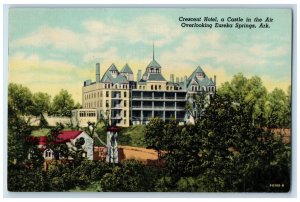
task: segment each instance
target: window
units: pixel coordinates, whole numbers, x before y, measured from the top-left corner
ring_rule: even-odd
[[[128,101],[124,100],[124,107],[127,107],[127,102]]]
[[[139,86],[139,89],[141,89],[141,86]]]
[[[127,97],[127,92],[125,91],[124,93],[124,97]]]
[[[143,89],[145,89],[145,86],[143,86]]]
[[[127,115],[127,111],[125,109],[124,111],[124,117],[128,116]]]
[[[126,123],[126,119],[124,119],[124,126]]]
[[[155,85],[155,90],[157,90],[157,85]]]
[[[151,90],[153,90],[153,85],[151,85]]]
[[[169,90],[169,86],[168,87],[167,85],[166,90]]]
[[[52,155],[51,156],[52,152],[50,150],[46,150],[45,155],[45,157],[51,157]]]
[[[106,100],[106,107],[109,108],[109,100]]]
[[[159,90],[161,90],[161,85],[159,85]]]
[[[106,91],[106,97],[109,97],[109,91]]]

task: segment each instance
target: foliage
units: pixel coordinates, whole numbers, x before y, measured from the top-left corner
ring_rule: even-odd
[[[192,116],[194,120],[198,120],[200,118],[204,111],[206,106],[209,104],[209,97],[207,93],[204,92],[200,94],[192,94],[189,96],[188,101],[185,107],[185,110],[189,116]]]
[[[272,92],[268,94],[266,100],[264,110],[264,117],[266,120],[266,126],[270,128],[283,127],[291,126],[290,125],[290,120],[291,122],[290,115],[291,117],[290,111],[291,108],[289,95],[288,97],[283,90],[275,88]]]
[[[28,88],[18,84],[10,83],[8,87],[8,110],[9,118],[12,117],[14,117],[18,115],[29,115],[32,113],[34,106],[33,108],[32,94],[30,90]]]
[[[251,112],[252,116],[251,123],[259,124],[263,121],[261,119],[265,101],[267,94],[267,89],[263,86],[262,81],[258,76],[254,76],[249,79],[243,76],[240,72],[239,74],[235,75],[231,81],[232,82],[226,82],[219,88],[217,93],[222,96],[231,98],[232,102],[246,106],[247,110]]]
[[[40,92],[36,92],[38,93],[33,94],[32,100],[34,108],[33,107],[32,115],[39,116],[43,114],[44,113],[48,113],[50,111],[51,97],[49,94]]]
[[[154,118],[152,118],[149,123],[145,126],[145,132],[144,130],[145,138],[145,142],[149,149],[150,148],[155,150],[158,152],[158,156],[160,159],[160,152],[163,148],[163,144],[164,145],[162,137],[163,137],[161,134],[164,129],[164,123],[160,118],[156,117]]]
[[[145,168],[145,166],[134,160],[124,161],[121,165],[114,166],[112,172],[104,175],[100,182],[100,186],[102,189],[102,191],[133,192],[142,192],[151,191],[156,178],[155,170],[150,168]]]
[[[71,117],[72,113],[70,112],[75,108],[74,103],[74,101],[71,94],[69,94],[67,90],[62,89],[59,93],[60,94],[56,95],[53,99],[52,108],[52,113],[58,115],[62,116],[66,116]]]

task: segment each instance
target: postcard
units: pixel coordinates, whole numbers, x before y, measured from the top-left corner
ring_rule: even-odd
[[[194,192],[202,193],[231,192],[289,192],[291,187],[291,118],[292,24],[293,16],[292,9],[282,8],[144,8],[79,8],[31,8],[11,7],[9,11],[8,28],[8,81],[7,188],[9,192]]]

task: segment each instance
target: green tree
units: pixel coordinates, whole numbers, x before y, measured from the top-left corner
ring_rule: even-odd
[[[59,94],[54,97],[52,105],[52,113],[55,114],[62,116],[66,116],[71,117],[72,113],[71,111],[74,109],[74,101],[71,94],[69,94],[67,90],[62,89],[59,93]]]
[[[206,109],[205,114],[199,122],[199,127],[203,142],[201,149],[202,168],[201,175],[204,183],[214,191],[272,191],[269,186],[272,182],[276,181],[285,184],[285,187],[279,191],[287,191],[289,186],[289,159],[288,155],[290,148],[285,146],[280,138],[277,139],[271,132],[255,126],[251,123],[253,116],[252,111],[246,105],[240,104],[235,104],[231,98],[227,98],[217,95],[211,101],[210,106]]]
[[[8,118],[17,116],[18,115],[29,115],[31,114],[34,107],[33,108],[32,94],[30,90],[28,88],[21,85],[20,84],[10,83],[8,87]]]
[[[114,166],[111,173],[108,173],[104,175],[100,181],[100,185],[103,191],[129,192],[143,192],[150,191],[153,187],[153,183],[155,179],[156,181],[155,175],[153,175],[153,169],[151,174],[148,173],[144,165],[134,160],[127,160],[129,161],[125,161],[119,166]]]
[[[203,92],[200,94],[191,94],[188,99],[188,101],[186,104],[185,109],[188,115],[192,117],[193,117],[194,120],[198,120],[201,116],[205,110],[205,107],[207,107],[209,103],[209,99],[210,97],[207,93]]]
[[[290,125],[290,109],[291,107],[288,100],[289,99],[288,97],[283,90],[276,88],[272,91],[272,92],[267,95],[267,98],[265,104],[265,113],[264,113],[266,121],[266,126],[275,128],[282,127],[286,127]]]
[[[154,118],[153,117],[147,125],[146,125],[144,133],[145,135],[145,142],[147,146],[148,144],[148,148],[151,148],[157,151],[158,153],[158,158],[162,157],[161,156],[161,150],[162,150],[164,145],[163,140],[163,136],[162,134],[164,130],[164,121],[157,117]]]
[[[51,96],[49,94],[40,92],[36,92],[38,93],[34,93],[32,99],[34,108],[33,113],[33,115],[37,116],[41,116],[44,113],[48,113],[50,111],[51,103]]]
[[[254,124],[259,125],[263,122],[262,117],[264,109],[264,105],[267,93],[266,87],[265,89],[260,78],[256,76],[254,76],[249,79],[245,78],[242,73],[238,73],[240,74],[234,75],[233,79],[229,82],[225,82],[218,90],[219,95],[227,96],[231,98],[233,102],[245,106],[251,112],[252,116],[251,123]]]

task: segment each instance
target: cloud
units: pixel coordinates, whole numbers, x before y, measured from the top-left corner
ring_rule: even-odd
[[[29,87],[35,92],[40,91],[46,92],[53,96],[57,94],[61,88],[66,89],[71,92],[73,96],[76,101],[81,101],[81,89],[83,81],[90,76],[92,70],[78,67],[71,63],[63,61],[45,60],[36,55],[26,55],[23,53],[17,53],[14,55],[9,57],[9,82],[21,83]]]

